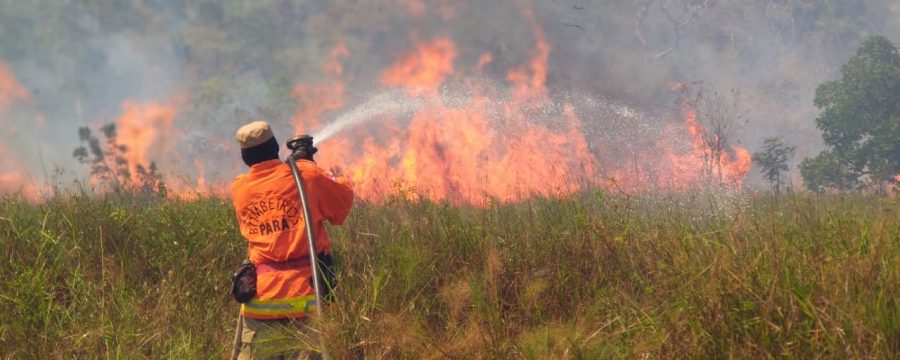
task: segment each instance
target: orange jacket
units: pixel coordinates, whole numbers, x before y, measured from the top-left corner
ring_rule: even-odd
[[[252,165],[248,172],[237,176],[231,184],[231,194],[241,233],[248,242],[249,260],[255,264],[272,264],[271,271],[257,271],[257,295],[247,303],[242,305],[242,314],[248,317],[263,319],[295,317],[304,316],[315,309],[314,291],[310,279],[311,272],[308,262],[308,250],[302,208],[289,165],[276,159]],[[348,180],[342,177],[332,178],[310,160],[298,160],[297,164],[302,176],[307,193],[315,238],[317,253],[331,253],[329,239],[324,227],[324,219],[335,225],[343,223],[351,208],[354,196]],[[289,261],[289,266],[280,266]]]

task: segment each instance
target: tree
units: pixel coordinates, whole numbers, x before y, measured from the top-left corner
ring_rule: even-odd
[[[732,142],[736,134],[746,121],[747,110],[741,103],[741,93],[733,88],[727,95],[719,92],[715,87],[699,82],[689,84],[680,84],[682,107],[686,106],[693,114],[698,126],[692,128],[702,140],[705,176],[709,179],[723,183],[727,180],[722,167],[723,161],[732,147]]]
[[[671,0],[644,0],[639,5],[639,9],[635,17],[634,32],[644,50],[650,51],[648,43],[643,33],[642,26],[650,8],[654,3],[658,3],[661,11],[664,15],[671,27],[673,39],[668,47],[664,50],[657,52],[652,59],[657,60],[669,54],[678,48],[681,38],[682,29],[698,21],[703,10],[713,5],[710,0],[697,0],[674,2]]]
[[[801,173],[808,188],[816,190],[823,188],[833,188],[841,190],[858,189],[873,186],[883,189],[885,185],[899,182],[895,175],[900,174],[900,50],[883,36],[873,36],[865,41],[854,56],[841,68],[841,79],[823,83],[816,89],[815,104],[822,111],[816,120],[817,128],[823,131],[823,137],[828,149],[815,157],[804,160],[800,165]]]
[[[796,147],[786,145],[783,141],[783,137],[779,136],[765,139],[763,150],[752,155],[753,163],[759,166],[764,176],[773,186],[776,193],[780,192],[781,186],[783,182],[782,174],[789,170],[788,162],[792,159],[796,151]]]
[[[99,128],[105,138],[105,143],[101,145],[100,141],[93,133],[89,127],[79,127],[79,136],[82,145],[73,151],[73,156],[81,163],[89,166],[90,175],[101,182],[117,191],[126,190],[138,190],[146,194],[154,194],[166,197],[166,187],[154,161],[147,166],[138,163],[133,166],[137,175],[133,178],[129,167],[129,163],[125,156],[128,150],[127,146],[117,143],[115,124],[109,124]]]

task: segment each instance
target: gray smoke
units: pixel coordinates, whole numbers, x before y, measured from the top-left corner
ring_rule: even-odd
[[[326,85],[338,79],[345,84],[342,107],[323,112],[321,122],[328,123],[380,91],[379,73],[416,43],[447,35],[456,45],[455,73],[505,83],[507,69],[528,63],[535,48],[534,24],[539,27],[551,47],[546,83],[551,95],[563,97],[567,94],[608,99],[660,119],[677,111],[677,92],[670,90],[671,83],[701,81],[723,92],[738,88],[749,112],[736,141],[754,152],[765,137],[779,135],[798,147],[797,161],[822,149],[812,101],[816,85],[837,76],[839,69],[865,37],[876,33],[900,42],[900,4],[893,0],[800,2],[787,0],[763,1],[720,0],[511,1],[321,0],[299,2],[279,1],[239,1],[135,0],[107,1],[0,0],[0,58],[29,93],[32,102],[14,104],[0,113],[3,129],[0,139],[40,180],[52,168],[61,167],[78,179],[86,174],[72,159],[79,126],[97,126],[114,120],[120,114],[122,101],[177,102],[177,143],[170,154],[158,154],[161,169],[188,177],[198,176],[192,159],[201,159],[208,166],[206,177],[226,181],[242,168],[231,141],[235,127],[252,118],[267,118],[285,140],[294,129],[291,120],[298,109],[312,106],[295,95],[295,85]],[[338,58],[343,67],[339,75],[323,72],[322,64],[333,57],[331,50],[339,43],[345,44],[349,54]],[[479,73],[475,70],[480,56],[488,51],[494,58]],[[589,142],[604,142],[603,131],[587,132]],[[611,123],[584,127],[602,129],[627,125]],[[642,121],[640,127],[622,132],[651,132]],[[590,121],[603,122],[603,117],[579,114]],[[34,125],[38,114],[45,119],[44,127]],[[584,106],[576,111],[586,113],[597,107]]]

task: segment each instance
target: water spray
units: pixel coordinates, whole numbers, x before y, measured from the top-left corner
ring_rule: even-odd
[[[315,138],[317,144],[344,130],[361,124],[378,116],[386,114],[394,114],[401,115],[411,113],[426,105],[427,101],[421,97],[415,97],[411,98],[407,93],[396,91],[385,91],[377,94],[350,110],[342,114],[333,121],[323,128],[319,130],[309,137],[311,139]],[[306,135],[301,135],[291,140],[294,140]]]

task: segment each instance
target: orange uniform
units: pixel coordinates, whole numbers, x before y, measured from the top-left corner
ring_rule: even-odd
[[[297,190],[288,164],[275,159],[253,164],[247,173],[237,176],[231,185],[231,195],[242,236],[248,240],[250,261],[257,266],[257,294],[249,302],[242,304],[241,313],[248,318],[267,319],[303,317],[315,310],[315,297],[308,260],[308,244],[305,231],[306,224]],[[331,254],[329,239],[324,227],[324,219],[333,224],[342,224],[351,209],[354,195],[348,180],[342,177],[332,178],[310,161],[300,159],[297,163],[306,188],[313,228],[316,240],[316,252]]]

